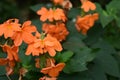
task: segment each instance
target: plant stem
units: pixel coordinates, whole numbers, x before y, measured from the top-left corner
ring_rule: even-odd
[[[8,79],[8,80],[12,80],[11,79],[6,73],[6,75]]]

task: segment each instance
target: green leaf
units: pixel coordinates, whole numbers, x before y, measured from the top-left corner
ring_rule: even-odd
[[[108,80],[118,80],[118,78],[113,76],[108,76]]]
[[[41,23],[40,19],[34,19],[36,20],[32,20],[32,22],[36,27],[39,32],[43,31],[42,30],[42,21]]]
[[[95,24],[95,26],[90,29],[87,34],[87,36],[84,40],[85,44],[89,45],[93,45],[94,43],[99,42],[97,41],[101,38],[101,34],[102,36],[104,29],[99,25],[101,24]]]
[[[102,66],[104,71],[108,74],[116,77],[120,77],[120,74],[118,65],[116,60],[110,55],[105,54],[103,55],[102,55],[96,58],[99,59],[99,62]],[[101,58],[102,56],[102,60]]]
[[[79,54],[79,49],[85,46],[83,42],[81,42],[83,41],[76,37],[72,37],[68,39],[67,40],[67,41],[63,43],[63,48],[69,50],[70,50],[74,52],[78,52]]]
[[[19,78],[19,74],[14,74],[10,75],[11,80],[18,80]]]
[[[88,71],[84,71],[84,72],[75,73],[71,74],[64,74],[66,73],[63,74],[62,72],[58,78],[58,80],[81,80],[79,79],[84,80],[93,80],[89,74],[88,75]]]
[[[4,75],[5,76],[0,76],[0,80],[8,80],[8,78]]]
[[[35,12],[37,12],[40,8],[44,6],[43,4],[39,4],[32,6],[29,8]]]
[[[116,52],[114,48],[112,47],[114,46],[112,46],[108,43],[103,40],[99,40],[98,42],[92,45],[91,44],[92,48],[99,48],[100,49],[98,53],[97,54],[98,56],[102,54],[115,54]]]
[[[69,36],[68,34],[67,38],[74,37],[75,37],[82,40],[83,38],[84,40],[85,36],[78,32],[75,26],[75,22],[73,21],[67,21],[67,24],[66,25],[69,32]]]
[[[63,52],[60,57],[60,62],[66,62],[72,57],[74,53],[71,51],[65,51],[67,52]]]
[[[116,34],[111,36],[104,37],[106,38],[106,42],[107,40],[114,48],[119,49],[120,49],[120,40],[119,33]]]
[[[119,23],[120,19],[120,15],[119,18],[117,15],[115,19],[118,26],[120,29],[120,21]]]
[[[80,8],[71,8],[67,15],[69,19],[70,18],[76,18],[79,14],[80,16],[80,11],[81,13]]]
[[[52,7],[52,4],[50,3],[46,4],[38,4],[30,7],[30,9],[34,11],[35,12],[36,12],[43,7],[49,8]]]
[[[54,57],[54,58],[56,62],[60,62],[61,52],[57,52],[55,56]]]
[[[90,67],[92,68],[89,68],[88,72],[89,70],[89,75],[95,80],[107,80],[107,77],[104,71],[101,66],[102,65],[97,62],[95,63]]]
[[[6,67],[4,66],[0,66],[0,75],[5,75],[6,73]]]
[[[86,68],[87,64],[87,62],[88,62],[92,61],[95,57],[95,54],[90,52],[92,52],[92,50],[86,47],[84,47],[79,49],[79,53],[74,53],[76,54],[72,57],[74,58],[72,58],[67,62],[65,67],[63,71],[66,73],[70,73],[83,71],[87,70],[87,66]]]
[[[106,6],[107,10],[107,12],[111,15],[109,16],[113,16],[118,26],[119,28],[120,26],[120,21],[119,23],[120,19],[120,6],[119,8],[120,1],[118,0],[113,0]],[[114,5],[114,6],[113,7],[113,5]]]
[[[107,25],[114,19],[113,16],[110,15],[106,12],[108,11],[103,10],[100,4],[96,4],[97,9],[96,10],[99,14],[100,18],[99,16],[100,20],[101,23],[103,28],[107,26],[105,25]]]
[[[106,7],[108,12],[113,12],[113,10],[120,10],[120,5],[119,7],[120,3],[120,0],[112,0]]]
[[[100,50],[98,52],[94,61],[97,63],[98,63],[102,66],[102,70],[104,70],[104,72],[110,75],[117,77],[119,77],[120,74],[118,64],[114,58],[113,58],[112,54],[115,54],[116,52],[112,46],[111,46],[107,43],[103,41],[102,41],[98,42],[98,43],[94,45],[93,44],[94,48],[99,48]]]
[[[6,58],[7,56],[6,52],[5,54],[0,48],[0,58]]]
[[[22,63],[23,67],[28,68],[32,67],[31,66],[30,63],[31,65],[32,56],[30,54],[29,56],[25,55],[26,49],[27,49],[27,45],[24,43],[20,46],[19,53],[19,57]]]
[[[46,58],[44,54],[40,56],[40,68],[42,68],[40,69],[45,68],[46,64]]]
[[[28,72],[27,72],[25,76],[27,79],[23,79],[26,80],[40,80],[38,79],[44,75],[40,74],[40,72],[36,72],[30,71]]]

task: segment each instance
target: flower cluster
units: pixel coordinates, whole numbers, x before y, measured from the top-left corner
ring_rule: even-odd
[[[94,15],[90,14],[85,14],[88,12],[91,10],[95,10],[96,8],[95,4],[93,3],[89,0],[80,0],[82,4],[81,9],[83,9],[83,12],[84,14],[78,15],[76,21],[76,28],[77,30],[82,32],[82,33],[86,35],[88,30],[92,27],[93,27],[95,21],[99,19],[98,18],[99,14],[97,13],[92,14]]]
[[[43,35],[40,36],[40,38],[36,38],[33,43],[29,44],[26,52],[26,55],[28,55],[32,54],[34,56],[39,56],[41,54],[47,53],[48,52],[50,56],[55,56],[57,50],[58,51],[62,51],[62,47],[60,43],[57,39],[53,37],[48,34],[47,35],[47,36],[42,39],[41,36],[45,36]]]
[[[18,19],[10,19],[8,20],[2,24],[0,26],[0,31],[1,29],[0,35],[4,37],[6,40],[5,44],[1,44],[0,46],[3,50],[3,52],[7,54],[6,58],[0,58],[0,65],[2,65],[6,66],[7,75],[13,74],[14,70],[14,68],[16,65],[16,63],[20,63],[21,61],[18,54],[19,54],[19,48],[22,44],[22,42],[26,43],[28,46],[26,50],[25,55],[29,55],[32,54],[34,56],[39,56],[44,55],[48,53],[49,53],[49,56],[54,57],[56,55],[56,51],[62,51],[62,46],[60,42],[54,37],[53,38],[50,34],[44,33],[40,34],[37,30],[36,26],[34,25],[32,25],[31,21],[26,21],[22,24],[20,24]],[[24,72],[22,68],[21,68],[19,72],[22,75]],[[20,77],[21,79],[21,76]]]
[[[66,15],[63,9],[61,8],[59,8],[55,6],[52,8],[51,7],[48,11],[45,7],[43,7],[39,10],[37,12],[38,15],[40,15],[40,20],[44,22],[47,20],[50,22],[48,23],[44,23],[42,27],[42,30],[46,33],[51,35],[51,36],[56,38],[60,41],[66,40],[65,39],[66,37],[69,33],[65,25],[65,21],[67,20]],[[56,5],[62,5],[60,4],[65,3],[65,1],[63,0],[53,0],[53,3]]]
[[[98,13],[94,13],[93,15],[91,14],[85,15],[84,17],[78,16],[76,22],[76,28],[78,31],[82,31],[83,34],[86,34],[89,29],[93,26],[95,21],[98,20]]]
[[[64,23],[58,23],[58,21],[55,25],[53,24],[44,23],[42,29],[45,33],[48,33],[52,36],[56,38],[60,41],[65,40],[67,35],[69,34],[69,33]]]
[[[26,72],[28,72],[27,68],[24,68],[20,59],[19,55],[21,55],[19,49],[19,48],[23,43],[27,45],[24,55],[28,56],[32,55],[30,56],[35,57],[32,59],[35,59],[35,67],[39,69],[39,72],[46,75],[38,79],[41,80],[57,80],[57,76],[59,76],[60,71],[62,71],[65,66],[65,62],[57,62],[54,57],[58,54],[63,50],[61,42],[65,41],[70,32],[68,30],[66,25],[67,19],[68,21],[66,14],[67,16],[67,11],[71,9],[72,7],[72,3],[68,0],[50,0],[53,2],[53,6],[49,8],[43,7],[40,8],[36,13],[40,16],[40,20],[42,23],[42,30],[41,34],[40,31],[39,33],[36,26],[32,24],[32,21],[26,21],[22,23],[24,24],[20,24],[18,19],[10,19],[1,24],[0,25],[0,37],[4,37],[5,42],[4,44],[0,44],[0,46],[5,54],[7,56],[4,58],[0,58],[0,65],[2,65],[6,66],[7,75],[9,75],[13,74],[15,70],[16,64],[20,63],[20,68],[18,71],[18,72],[20,75],[19,80],[22,80],[22,76],[24,76]],[[95,4],[93,3],[89,0],[80,0],[82,5],[80,8],[82,14],[81,14],[76,17],[75,26],[78,31],[81,32],[86,35],[88,30],[92,27],[93,27],[96,20],[98,20],[99,13],[89,13],[90,10],[95,10],[96,8]],[[43,64],[44,62],[44,66]]]
[[[41,9],[37,11],[37,14],[41,16],[40,19],[42,21],[46,21],[47,19],[51,22],[53,22],[55,20],[61,20],[65,22],[66,21],[66,17],[63,10],[59,8],[54,9],[50,8],[48,11],[45,7],[42,7]]]

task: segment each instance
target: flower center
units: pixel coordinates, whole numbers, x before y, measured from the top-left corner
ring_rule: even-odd
[[[8,25],[7,28],[10,29],[13,27],[10,25]]]

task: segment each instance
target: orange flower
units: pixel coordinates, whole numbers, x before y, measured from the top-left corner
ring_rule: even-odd
[[[82,5],[81,8],[86,12],[88,12],[90,10],[95,10],[96,9],[96,5],[90,1],[88,0],[81,0]]]
[[[62,49],[62,47],[60,43],[58,43],[60,42],[56,40],[58,39],[51,37],[50,35],[46,35],[48,36],[44,37],[44,39],[39,38],[41,39],[36,39],[34,43],[28,45],[27,52],[26,50],[26,55],[30,55],[32,53],[33,56],[36,56],[34,55],[39,56],[41,54],[48,52],[50,55],[51,56],[55,56],[56,52],[54,51],[61,51]]]
[[[51,67],[43,68],[41,71],[42,73],[47,74],[51,77],[57,77],[58,76],[60,71],[62,71],[63,67],[64,69],[65,63],[58,63],[60,64],[49,66]]]
[[[34,46],[35,42],[31,43],[28,45],[28,46],[25,54],[28,55],[32,54],[34,56],[39,56],[40,52],[42,55],[43,51],[41,48],[37,47],[37,48]]]
[[[10,67],[13,68],[15,65],[15,61],[13,60],[10,61],[8,58],[0,58],[0,65],[7,65],[7,70],[9,66]]]
[[[20,29],[20,24],[17,22],[19,22],[18,19],[10,19],[8,20],[2,24],[0,26],[0,37],[1,35],[2,37],[3,33],[5,38],[12,37],[15,32],[15,31],[19,31]]]
[[[58,39],[56,40],[62,41],[66,39],[66,37],[69,33],[64,23],[56,23],[56,25],[44,23],[42,29],[45,33],[47,33],[56,38]]]
[[[66,21],[66,17],[63,10],[59,8],[55,9],[51,9],[51,7],[49,11],[49,16],[48,17],[49,21],[53,22],[51,21],[56,20],[61,20],[65,22]]]
[[[6,65],[8,61],[8,59],[4,58],[0,58],[0,65]]]
[[[36,68],[40,68],[40,59],[38,58],[36,58],[35,61],[36,62],[35,65]]]
[[[8,66],[6,66],[6,74],[9,75],[13,74],[13,68],[12,68]]]
[[[37,31],[36,30],[35,36],[36,38],[40,38],[41,34]]]
[[[18,53],[17,55],[18,51],[18,47],[14,46],[10,47],[10,46],[6,44],[2,46],[3,51],[6,52],[7,52],[7,58],[0,58],[0,65],[5,65],[6,67],[6,74],[8,75],[13,74],[15,65],[17,60],[18,63],[20,61],[18,57]]]
[[[13,69],[15,65],[15,61],[13,60],[11,61],[7,58],[0,58],[0,67],[1,65],[4,66],[2,65],[6,66],[6,74],[8,75],[13,74]]]
[[[51,65],[51,60],[54,64],[55,62],[54,58],[50,58],[46,59],[46,61],[45,66],[48,67],[52,66]],[[37,58],[35,60],[35,66],[36,68],[40,68],[40,60],[41,59]]]
[[[47,33],[52,34],[50,33],[55,32],[56,25],[48,23],[44,23],[43,22],[42,29],[45,33]]]
[[[29,71],[25,68],[23,67],[19,69],[20,77],[21,78],[24,76],[25,76],[25,74]],[[19,79],[21,80],[23,79]]]
[[[60,4],[62,4],[64,0],[51,0],[53,1],[55,5]]]
[[[72,2],[71,4],[70,0],[52,0],[55,5],[60,5],[64,8],[69,10],[70,9],[72,8]]]
[[[2,46],[3,51],[6,52],[7,52],[7,59],[6,57],[7,61],[6,64],[7,62],[6,67],[7,74],[6,72],[7,75],[13,74],[14,66],[15,68],[16,61],[19,62],[20,61],[18,55],[18,47],[17,47],[13,45],[12,47],[6,44]]]
[[[46,21],[48,17],[49,13],[49,11],[44,7],[41,8],[41,9],[36,12],[38,13],[36,14],[41,15],[40,20],[42,21]]]
[[[92,15],[90,14],[91,15],[87,15],[83,17],[78,16],[76,22],[76,27],[78,31],[82,31],[83,34],[86,34],[89,29],[94,25],[94,23],[98,18],[98,13],[96,13]]]
[[[38,13],[36,14],[41,15],[40,20],[42,21],[46,21],[47,19],[52,22],[54,20],[61,20],[65,22],[66,18],[66,17],[63,10],[59,8],[55,9],[50,8],[48,11],[45,7],[42,7],[41,9],[36,12]]]
[[[18,54],[18,47],[14,46],[11,47],[11,46],[5,44],[5,45],[2,46],[3,51],[6,52],[7,52],[8,57],[7,55],[8,60],[13,61],[11,60],[19,61]]]
[[[51,78],[49,77],[45,76],[39,79],[40,80],[57,80],[57,78]]]
[[[13,69],[15,65],[16,61],[15,63],[15,60],[11,60],[11,62],[9,59],[8,63],[8,67],[9,67]]]
[[[33,42],[34,38],[35,37],[31,34],[34,32],[36,32],[36,27],[33,25],[31,25],[31,21],[27,21],[25,22],[24,22],[22,26],[21,31],[17,31],[12,37],[12,38],[14,41],[15,46],[20,46],[22,44],[22,40],[23,41],[28,44],[32,42]]]
[[[9,60],[6,67],[6,71],[7,73],[5,74],[9,75],[13,74],[15,65],[15,61],[13,60],[9,61],[11,60]]]
[[[36,44],[36,40],[38,40],[41,36],[41,35],[37,30],[35,36],[36,37],[32,43],[28,44],[27,50],[26,50],[25,54],[28,55],[32,54],[34,56],[40,56],[38,55],[43,54],[43,49],[39,47],[38,47],[33,46]]]
[[[53,37],[48,34],[44,39],[40,39],[36,40],[36,42],[34,46],[37,48],[38,48],[38,47],[42,49],[44,53],[48,52],[50,56],[55,56],[56,52],[54,51],[61,51],[62,50],[62,46],[61,45],[57,39]]]
[[[50,67],[54,65],[52,64],[55,64],[55,59],[53,58],[48,58],[46,61],[46,67]]]
[[[72,2],[71,4],[70,0],[64,0],[61,4],[62,7],[69,10],[72,8]]]
[[[6,68],[6,74],[9,75],[13,74],[13,70],[15,65],[15,61],[14,60],[10,60],[7,58],[0,58],[0,67],[2,65],[3,67],[3,64]]]

